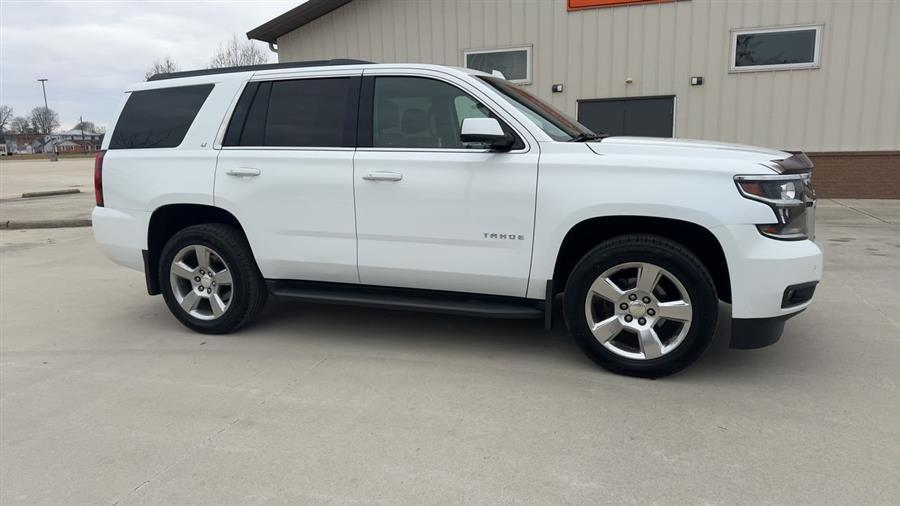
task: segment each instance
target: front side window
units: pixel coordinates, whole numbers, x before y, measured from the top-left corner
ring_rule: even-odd
[[[531,47],[485,50],[473,50],[464,52],[465,67],[490,74],[496,71],[501,72],[506,79],[517,84],[527,83],[531,81]]]
[[[173,148],[180,145],[203,104],[213,88],[213,84],[175,87],[137,91],[131,93],[118,119],[110,141],[109,149]]]
[[[460,89],[447,83],[433,79],[413,77],[377,77],[374,83],[372,129],[372,147],[392,148],[481,149],[485,146],[461,142],[460,138],[462,121],[470,117],[494,117],[488,108]]]
[[[592,131],[547,103],[529,93],[522,88],[500,78],[483,76],[478,77],[491,86],[508,100],[510,104],[524,114],[549,136],[556,141],[569,141],[583,135],[593,135]]]
[[[454,98],[454,107],[460,130],[464,119],[470,118],[486,118],[491,117],[491,112],[482,104],[478,102],[468,95],[460,95]]]
[[[228,146],[307,147],[353,147],[355,143],[355,127],[358,92],[358,79],[342,77],[338,78],[317,78],[250,83],[246,88],[233,114],[223,145]]]
[[[770,70],[812,68],[817,67],[819,62],[819,46],[822,26],[810,26],[759,30],[737,30],[732,33],[732,54],[731,71]]]

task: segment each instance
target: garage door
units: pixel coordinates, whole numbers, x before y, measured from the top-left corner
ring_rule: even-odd
[[[640,97],[578,100],[578,121],[596,132],[602,132],[612,135],[622,135],[664,137],[673,137],[675,100],[675,96],[655,96],[653,97]]]

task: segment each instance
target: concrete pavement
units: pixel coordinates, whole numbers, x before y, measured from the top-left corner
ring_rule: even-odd
[[[898,504],[900,497],[900,228],[894,222],[900,203],[889,201],[848,206],[837,202],[822,203],[817,237],[826,252],[825,278],[810,310],[790,321],[780,343],[754,352],[727,350],[728,323],[722,323],[714,345],[693,367],[674,377],[653,381],[615,376],[593,366],[559,327],[547,335],[538,322],[503,321],[272,301],[259,323],[235,335],[205,336],[188,332],[171,317],[160,298],[145,295],[142,274],[118,267],[102,256],[90,238],[90,229],[0,231],[0,504],[310,503],[709,503]]]
[[[46,159],[14,160],[8,160],[4,157],[0,157],[0,199],[19,198],[21,193],[69,188],[77,188],[84,192],[93,192],[93,158],[63,158],[56,162],[51,162]]]
[[[54,228],[91,225],[91,215],[95,202],[95,194],[91,191],[73,194],[46,196],[0,200],[0,229],[47,228]]]
[[[60,159],[57,163],[44,159],[8,161],[0,157],[0,228],[27,228],[73,226],[89,226],[91,212],[94,206],[93,179],[93,158]],[[81,193],[25,198],[21,196],[26,193],[77,189]]]

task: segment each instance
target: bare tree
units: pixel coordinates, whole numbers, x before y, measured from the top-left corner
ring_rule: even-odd
[[[20,116],[16,116],[10,120],[9,129],[11,133],[16,134],[24,134],[32,132],[32,128],[31,123],[28,118]]]
[[[82,130],[87,133],[101,133],[96,126],[92,121],[81,121],[74,126],[73,129],[78,130]]]
[[[226,43],[219,45],[218,51],[210,61],[209,68],[219,68],[263,64],[268,62],[268,54],[253,42],[249,40],[241,41],[237,34],[233,34],[231,39]]]
[[[51,133],[60,126],[58,114],[53,110],[46,107],[36,107],[32,110],[29,118],[35,133],[47,134]]]
[[[176,72],[180,70],[177,64],[169,56],[165,56],[162,60],[157,60],[149,70],[144,75],[145,80],[149,80],[153,75]]]
[[[0,133],[6,132],[6,127],[9,123],[13,116],[13,110],[10,106],[4,105],[0,105]]]

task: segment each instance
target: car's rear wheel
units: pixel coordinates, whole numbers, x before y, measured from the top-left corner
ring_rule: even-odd
[[[614,238],[599,245],[584,256],[571,273],[565,289],[565,313],[568,326],[580,347],[598,364],[617,373],[648,377],[661,377],[678,371],[694,362],[709,345],[717,324],[718,299],[710,274],[697,257],[678,243],[653,235],[629,235]]]
[[[182,324],[195,331],[215,334],[232,332],[249,323],[261,310],[266,300],[267,292],[246,240],[241,232],[230,226],[222,224],[205,224],[188,227],[178,232],[167,242],[162,251],[159,269],[160,284],[165,301],[170,310]]]

